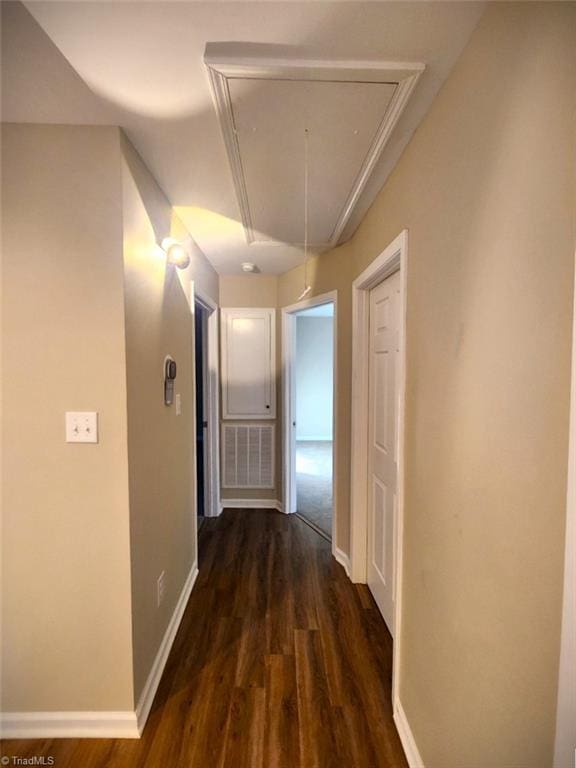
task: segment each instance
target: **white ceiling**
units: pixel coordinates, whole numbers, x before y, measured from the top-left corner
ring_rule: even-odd
[[[225,147],[212,99],[203,56],[206,43],[236,42],[260,45],[264,53],[296,58],[421,62],[427,66],[366,187],[343,234],[344,240],[353,233],[451,69],[481,15],[484,4],[472,2],[26,2],[26,7],[75,71],[69,68],[19,3],[3,4],[3,119],[8,121],[122,125],[203,251],[221,274],[241,274],[240,262],[253,260],[264,273],[281,273],[303,261],[301,246],[246,242]],[[298,170],[302,165],[301,150],[294,139],[281,151],[282,164],[289,171],[285,196],[295,215],[285,218],[275,165],[278,153],[272,144],[256,137],[267,119],[266,103],[273,104],[275,115],[287,104],[279,90],[263,88],[258,103],[238,112],[238,118],[255,136],[244,135],[244,151],[251,156],[249,185],[254,189],[259,226],[267,236],[298,242]],[[350,97],[335,91],[325,96],[313,120],[334,125],[339,100],[346,115],[337,131],[334,126],[327,146],[312,147],[315,157],[309,168],[334,161],[335,188],[347,184],[352,160],[339,165],[339,153],[331,148],[353,129],[346,156],[359,159],[362,139],[372,130],[377,116],[369,88]],[[323,239],[332,212],[322,190],[311,185],[310,229],[314,239]],[[297,115],[286,113],[281,119],[294,122],[294,136],[303,128]],[[243,83],[238,83],[237,96],[241,103]],[[302,94],[291,94],[293,104]]]

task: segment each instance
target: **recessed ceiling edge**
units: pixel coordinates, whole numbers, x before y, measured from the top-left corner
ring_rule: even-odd
[[[230,78],[259,79],[295,79],[303,81],[320,80],[335,80],[343,82],[367,82],[396,84],[397,88],[380,124],[361,167],[338,217],[328,242],[314,244],[314,248],[329,248],[337,245],[369,178],[375,167],[425,67],[422,63],[363,61],[312,60],[255,56],[251,51],[252,46],[208,43],[205,50],[204,61],[208,73],[214,105],[220,125],[228,157],[246,241],[250,245],[274,245],[274,241],[256,240],[228,83]]]

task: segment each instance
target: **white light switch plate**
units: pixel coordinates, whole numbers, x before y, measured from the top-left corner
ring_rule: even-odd
[[[97,412],[66,412],[66,442],[73,443],[98,443],[98,416]]]

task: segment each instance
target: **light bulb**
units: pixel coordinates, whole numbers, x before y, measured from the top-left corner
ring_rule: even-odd
[[[166,253],[167,258],[167,262],[173,264],[181,269],[185,269],[190,263],[190,258],[187,251],[181,243],[171,238],[165,238],[162,242],[162,247]]]
[[[190,263],[190,258],[185,248],[181,244],[177,243],[170,246],[167,252],[167,258],[168,262],[173,264],[182,269],[186,268]]]

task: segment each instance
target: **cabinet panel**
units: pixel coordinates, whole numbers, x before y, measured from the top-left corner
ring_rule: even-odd
[[[221,309],[222,317],[222,375],[223,419],[262,418],[275,418],[275,309],[253,309]]]

